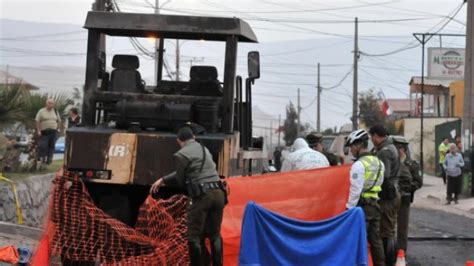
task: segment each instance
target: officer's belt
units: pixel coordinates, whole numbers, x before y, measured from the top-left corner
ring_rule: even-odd
[[[201,183],[212,182],[216,182],[220,180],[220,178],[218,176],[214,175],[210,176],[208,176],[196,178],[192,178],[191,181],[192,183],[196,184]]]
[[[202,183],[202,186],[201,184],[203,191],[204,189],[204,192],[211,190],[217,189],[221,189],[222,187],[221,182],[219,181],[213,181],[215,182],[210,182]]]

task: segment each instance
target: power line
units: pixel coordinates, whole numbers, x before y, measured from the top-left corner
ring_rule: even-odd
[[[381,81],[384,85],[393,89],[394,89],[399,92],[407,96],[409,95],[409,94],[403,91],[398,88],[391,85],[387,83],[385,82],[387,81],[382,80],[379,78],[373,75],[369,72],[363,69],[360,69],[360,70],[368,75],[374,79]]]
[[[61,32],[48,34],[32,35],[24,36],[20,36],[4,38],[0,38],[0,40],[15,40],[22,39],[41,38],[52,37],[68,35],[76,34],[80,33],[84,33],[87,31],[83,30],[81,30],[79,31]]]
[[[419,46],[420,44],[415,40],[410,42],[404,47],[400,48],[393,51],[384,53],[376,54],[372,54],[361,51],[358,52],[362,55],[374,57],[379,57],[386,56],[398,53],[406,50],[413,49]],[[444,29],[449,23],[451,21],[455,18],[462,8],[464,4],[464,2],[461,3],[461,4],[452,11],[449,14],[446,18],[448,18],[446,21],[435,33],[437,33]],[[433,28],[435,27],[442,22],[441,22],[436,25]]]
[[[353,72],[353,68],[351,66],[351,68],[343,77],[339,82],[334,85],[330,87],[323,87],[320,89],[327,91],[327,90],[331,90],[340,86],[349,75]]]

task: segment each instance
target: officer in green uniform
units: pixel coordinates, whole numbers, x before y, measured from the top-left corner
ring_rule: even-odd
[[[356,159],[351,168],[350,175],[350,188],[348,201],[346,205],[347,209],[359,206],[364,210],[367,232],[367,236],[370,246],[374,265],[379,266],[385,266],[385,258],[382,240],[380,234],[380,223],[381,211],[378,203],[379,195],[382,189],[382,185],[384,178],[384,165],[377,157],[370,154],[368,150],[368,134],[365,130],[361,129],[353,132],[347,137],[345,145],[349,147],[352,154]]]
[[[158,179],[152,186],[150,190],[152,194],[157,193],[160,187],[164,185],[180,187],[185,189],[189,198],[187,209],[187,233],[189,250],[191,265],[204,265],[205,246],[202,246],[204,234],[209,237],[211,245],[211,253],[212,265],[223,265],[223,246],[220,231],[223,215],[223,210],[226,203],[226,197],[225,190],[216,170],[216,164],[212,161],[212,156],[206,147],[195,141],[194,134],[190,127],[185,126],[179,130],[177,136],[177,141],[181,149],[173,155],[176,162],[176,171],[164,177]]]
[[[306,140],[310,148],[319,152],[323,154],[327,159],[330,165],[333,166],[339,165],[339,158],[335,155],[326,151],[321,143],[323,135],[320,133],[315,132],[311,132],[306,136]]]
[[[406,252],[407,250],[407,243],[408,229],[410,205],[413,201],[415,191],[419,189],[423,184],[423,180],[420,172],[420,168],[418,162],[412,159],[411,159],[408,147],[409,142],[404,137],[398,136],[392,137],[394,145],[398,148],[400,157],[400,165],[399,184],[401,195],[401,202],[398,214],[397,233],[397,250],[402,249]]]
[[[374,153],[384,164],[385,169],[384,178],[384,182],[382,185],[382,190],[379,202],[382,214],[381,217],[380,232],[384,245],[386,264],[391,265],[395,264],[396,258],[396,245],[395,241],[396,237],[396,228],[398,212],[400,206],[399,177],[400,161],[398,151],[389,137],[387,131],[383,125],[376,125],[370,128],[369,133],[371,139],[374,145]]]

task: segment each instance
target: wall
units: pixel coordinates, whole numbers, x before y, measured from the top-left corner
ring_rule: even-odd
[[[449,87],[449,111],[450,116],[454,116],[461,117],[463,116],[464,94],[464,81],[456,81],[452,83],[451,83]],[[454,113],[451,112],[453,109],[451,100],[453,96],[454,98]]]
[[[41,227],[43,224],[45,216],[46,215],[49,202],[49,196],[54,175],[53,174],[34,176],[23,179],[15,180],[18,196],[22,210],[24,225],[35,227]],[[0,221],[13,223],[17,223],[17,220],[15,203],[11,185],[5,182],[0,182]]]
[[[435,126],[443,123],[457,120],[460,118],[452,117],[439,118],[429,117],[425,117],[424,120],[423,148],[424,158],[423,157],[424,165],[424,170],[429,173],[434,173],[436,168],[435,156],[436,152],[435,143]],[[419,117],[415,118],[404,118],[404,135],[411,144],[413,155],[416,160],[420,160],[420,142],[421,138],[420,129],[420,118]],[[458,135],[461,132],[457,132]]]

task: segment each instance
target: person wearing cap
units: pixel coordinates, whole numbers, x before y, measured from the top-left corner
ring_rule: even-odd
[[[368,141],[369,137],[367,131],[361,129],[353,132],[346,138],[345,146],[349,147],[352,154],[356,159],[351,168],[350,175],[350,188],[348,201],[345,208],[349,209],[358,206],[364,210],[366,223],[368,242],[369,240],[374,265],[385,265],[385,258],[383,244],[380,234],[380,221],[381,215],[380,208],[378,204],[379,194],[382,190],[382,184],[384,180],[384,165],[382,161],[368,151]]]
[[[397,250],[403,249],[407,253],[407,241],[410,206],[414,198],[414,192],[423,186],[423,180],[420,171],[420,167],[417,161],[413,160],[410,155],[408,147],[409,142],[403,136],[393,136],[392,140],[394,144],[398,149],[400,157],[400,163],[399,184],[401,195],[401,201],[400,208],[398,212],[397,229]]]
[[[326,157],[321,153],[310,148],[309,147],[307,142],[302,138],[297,138],[294,142],[292,146],[292,152],[285,156],[282,165],[281,172],[287,172],[292,171],[313,169],[317,168],[330,167],[329,163]]]
[[[396,260],[396,244],[395,246],[396,229],[398,210],[400,206],[399,179],[400,160],[397,148],[393,144],[391,140],[388,136],[388,133],[384,126],[380,125],[376,125],[370,128],[369,133],[371,139],[374,145],[373,153],[383,162],[385,167],[384,178],[384,182],[382,185],[382,191],[380,194],[380,200],[379,202],[382,215],[381,217],[380,232],[384,245],[385,255],[387,265],[393,265]]]
[[[321,153],[326,157],[329,162],[330,166],[335,166],[339,165],[339,158],[335,155],[326,151],[323,146],[321,141],[323,136],[321,133],[314,132],[310,132],[306,137],[306,140],[310,148]]]
[[[196,141],[193,131],[188,125],[179,129],[177,136],[177,141],[181,149],[173,155],[176,162],[176,171],[157,180],[152,186],[150,190],[150,194],[155,195],[161,186],[165,185],[178,187],[186,190],[189,201],[186,211],[187,217],[187,233],[189,253],[191,265],[203,265],[206,252],[204,243],[203,236],[208,236],[210,241],[212,265],[223,265],[223,245],[220,231],[223,215],[223,210],[226,203],[226,196],[225,189],[216,170],[216,166],[208,149]]]

